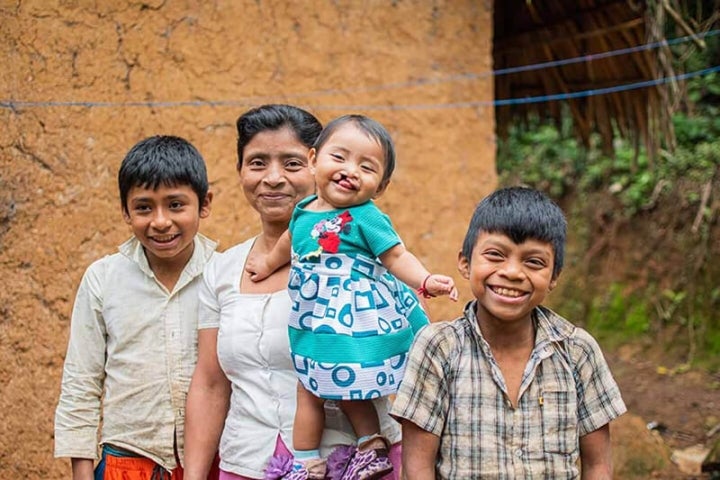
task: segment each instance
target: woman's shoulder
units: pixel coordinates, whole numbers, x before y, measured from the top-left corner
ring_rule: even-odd
[[[231,264],[235,264],[239,261],[244,261],[248,254],[252,246],[255,241],[256,237],[253,237],[245,241],[235,245],[221,252],[216,252],[212,257],[209,264],[213,264],[216,268],[221,268]]]

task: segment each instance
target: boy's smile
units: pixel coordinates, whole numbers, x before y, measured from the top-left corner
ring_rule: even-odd
[[[504,234],[496,233],[480,232],[469,261],[461,255],[458,264],[459,271],[469,282],[474,297],[478,299],[478,317],[480,321],[500,322],[529,321],[532,310],[542,302],[557,282],[552,277],[554,261],[554,253],[552,245],[546,242],[530,239],[518,245]]]
[[[200,218],[206,218],[210,211],[211,194],[208,194],[201,207],[196,192],[188,185],[178,185],[170,187],[161,184],[157,189],[134,187],[127,193],[127,212],[123,211],[123,217],[135,236],[143,246],[152,269],[165,264],[185,264],[192,255],[194,238],[198,231]]]

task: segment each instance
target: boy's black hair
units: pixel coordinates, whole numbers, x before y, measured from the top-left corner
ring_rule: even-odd
[[[308,112],[295,106],[280,104],[267,104],[247,111],[237,119],[236,124],[238,135],[237,143],[238,171],[242,167],[244,147],[260,132],[278,130],[282,128],[288,128],[293,131],[299,141],[310,149],[322,130],[322,125],[317,118]]]
[[[476,208],[472,218],[463,244],[462,255],[470,262],[474,247],[480,232],[499,233],[506,235],[518,245],[529,239],[551,243],[554,251],[553,279],[557,278],[563,268],[567,225],[565,215],[557,204],[540,191],[523,187],[508,187],[496,191],[482,200]]]
[[[394,143],[389,133],[382,124],[368,117],[361,115],[352,114],[339,117],[329,122],[320,134],[313,146],[318,152],[328,139],[338,128],[347,123],[352,123],[357,126],[360,130],[376,141],[381,147],[384,153],[384,173],[381,182],[385,183],[390,180],[395,167],[396,161]]]
[[[185,139],[174,136],[152,136],[139,142],[132,147],[123,160],[118,173],[118,182],[122,207],[124,212],[128,214],[127,198],[130,190],[135,187],[157,189],[161,184],[166,186],[189,185],[198,196],[201,209],[209,188],[206,166],[203,158],[196,148]]]

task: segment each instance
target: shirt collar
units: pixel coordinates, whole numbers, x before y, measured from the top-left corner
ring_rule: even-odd
[[[192,278],[196,277],[202,273],[205,265],[219,244],[199,233],[194,237],[194,250],[190,259],[182,272]],[[138,265],[143,272],[150,277],[155,277],[150,267],[141,242],[133,236],[118,247],[119,252]]]
[[[535,349],[541,348],[551,343],[562,342],[571,336],[575,330],[575,326],[551,310],[542,306],[537,306],[531,314],[533,322],[535,326]],[[473,300],[466,305],[464,315],[471,324],[472,329],[479,338],[486,342],[481,332],[476,314],[477,300]]]

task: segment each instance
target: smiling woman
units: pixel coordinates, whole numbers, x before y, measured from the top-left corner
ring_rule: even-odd
[[[287,263],[261,281],[253,282],[245,268],[248,255],[268,253],[287,229],[295,204],[314,192],[315,184],[308,165],[308,153],[322,126],[311,114],[298,108],[284,105],[266,105],[246,112],[238,120],[238,171],[243,192],[248,202],[259,213],[262,229],[261,233],[215,257],[204,273],[204,285],[200,294],[199,355],[187,400],[185,480],[204,480],[218,446],[221,460],[221,479],[231,480],[264,478],[264,472],[272,455],[290,454],[297,381],[289,354],[288,321],[292,306],[287,290],[290,267]],[[352,428],[337,408],[328,408],[328,421],[322,437],[322,453],[327,454],[335,446],[353,444],[356,440]],[[382,417],[383,433],[394,443],[399,442],[399,429],[387,414],[388,403],[382,400],[375,403]],[[391,450],[391,456],[399,461],[399,444]]]

